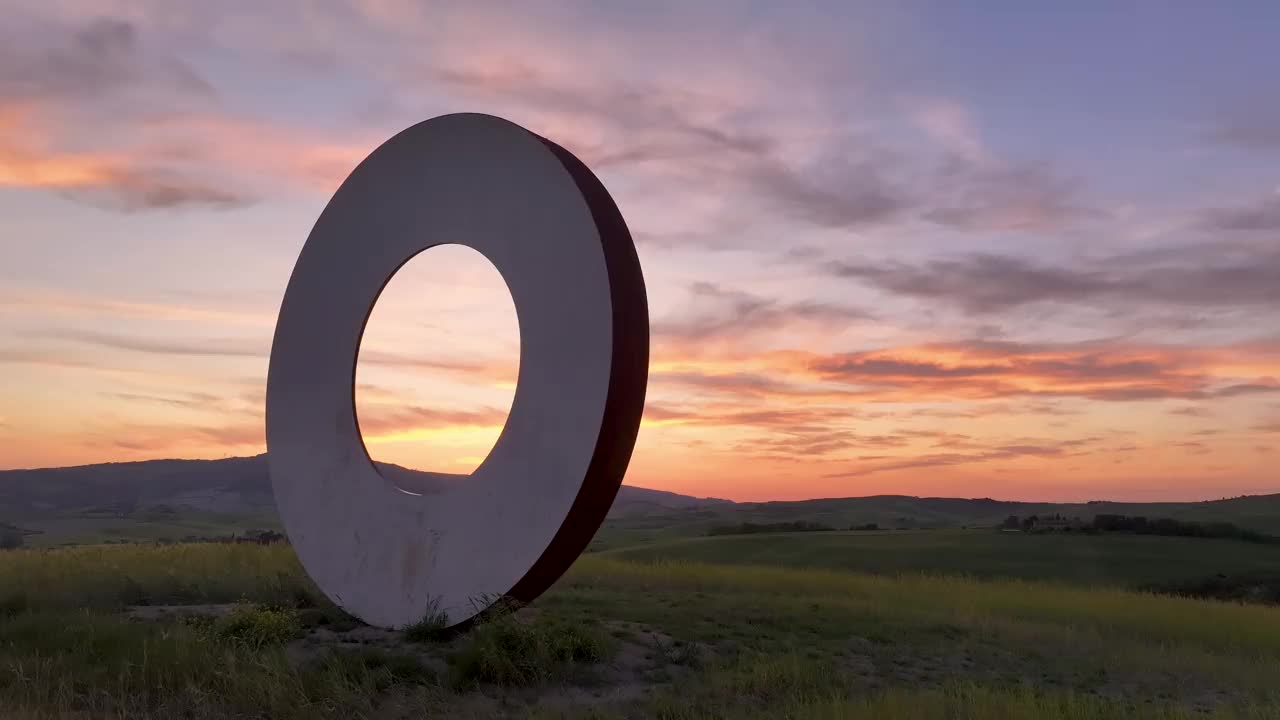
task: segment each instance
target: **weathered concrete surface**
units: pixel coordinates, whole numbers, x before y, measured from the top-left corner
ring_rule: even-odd
[[[547,588],[585,547],[608,511],[629,460],[642,410],[648,358],[648,322],[643,282],[629,234],[608,194],[585,168],[561,148],[511,123],[487,115],[448,115],[418,124],[388,140],[354,170],[325,208],[301,252],[283,300],[272,349],[267,392],[266,433],[273,491],[286,531],[308,573],[338,605],[371,624],[393,627],[420,621],[433,607],[445,611],[451,624],[464,622],[504,593],[527,601]],[[377,473],[363,445],[355,415],[353,382],[361,333],[380,292],[398,268],[422,250],[445,242],[467,245],[485,255],[498,269],[512,293],[522,337],[518,382],[507,423],[490,454],[465,483],[440,495],[418,496],[399,490]]]

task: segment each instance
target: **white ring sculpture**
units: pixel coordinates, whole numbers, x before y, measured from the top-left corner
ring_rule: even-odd
[[[280,309],[270,359],[266,405],[266,435],[274,497],[287,534],[309,576],[336,604],[370,624],[399,628],[441,611],[450,625],[463,625],[502,597],[526,603],[550,587],[587,546],[613,502],[633,449],[644,401],[649,345],[645,288],[633,242],[615,204],[595,176],[567,150],[510,122],[487,115],[455,114],[424,121],[390,138],[355,168],[324,209],[298,257]],[[472,247],[494,263],[513,295],[521,336],[518,382],[507,422],[490,454],[466,482],[439,495],[419,496],[400,490],[378,473],[364,446],[356,418],[353,386],[358,349],[365,324],[382,289],[402,264],[427,248],[448,242]]]

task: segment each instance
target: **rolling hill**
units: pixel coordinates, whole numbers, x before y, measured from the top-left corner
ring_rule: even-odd
[[[209,460],[162,460],[41,469],[0,471],[0,523],[46,533],[45,542],[56,538],[83,540],[102,535],[125,537],[181,536],[226,530],[277,527],[265,455]],[[623,485],[594,548],[607,549],[649,541],[704,534],[711,527],[728,524],[808,521],[839,528],[871,524],[887,529],[927,529],[994,526],[1009,516],[1057,514],[1089,520],[1097,514],[1107,513],[1201,521],[1222,521],[1280,536],[1280,493],[1201,502],[1127,503],[1105,501],[1068,504],[1016,502],[982,498],[926,498],[892,495],[788,501],[741,503]],[[429,494],[445,490],[465,476],[418,471],[379,462],[381,472],[402,487]],[[140,523],[149,525],[141,535],[130,528]]]
[[[220,513],[274,512],[266,455],[209,460],[161,460],[40,469],[0,471],[0,519],[81,510],[127,512],[141,507],[163,505]],[[726,500],[693,497],[662,491],[623,485],[614,505],[615,513],[669,511],[731,503]],[[388,463],[375,463],[382,473],[398,485],[426,495],[444,491],[467,476],[419,471]]]
[[[637,514],[619,512],[611,515],[591,546],[593,550],[608,550],[707,534],[711,528],[748,523],[759,524],[801,522],[817,523],[836,529],[873,525],[885,530],[921,530],[994,527],[1013,514],[1019,517],[1057,515],[1090,521],[1098,514],[1114,514],[1204,522],[1227,522],[1270,535],[1280,535],[1280,493],[1198,502],[1131,503],[1102,501],[1083,503],[1043,503],[1004,501],[990,499],[932,498],[893,495],[793,501],[723,504]]]

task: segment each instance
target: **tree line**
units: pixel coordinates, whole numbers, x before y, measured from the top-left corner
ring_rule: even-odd
[[[250,529],[242,533],[206,536],[188,535],[178,538],[163,536],[150,541],[156,544],[165,545],[193,543],[254,544],[270,544],[288,541],[283,533],[272,530]],[[21,530],[10,526],[0,527],[0,550],[18,549],[25,545],[24,534]],[[137,538],[113,538],[104,540],[101,544],[135,544],[147,541]]]
[[[714,526],[707,531],[707,535],[732,535],[770,533],[833,531],[840,529],[832,526],[820,523],[807,521],[792,521],[788,522],[759,523],[743,522],[738,524]],[[876,531],[881,528],[875,523],[850,525],[847,529],[851,531]]]
[[[1057,515],[1033,515],[1022,518],[1012,514],[1001,524],[1000,528],[1036,532],[1075,532],[1085,534],[1117,533],[1168,536],[1232,539],[1264,543],[1280,542],[1279,538],[1223,521],[1211,522],[1188,521],[1165,517],[1153,518],[1115,514],[1098,514],[1089,522]]]

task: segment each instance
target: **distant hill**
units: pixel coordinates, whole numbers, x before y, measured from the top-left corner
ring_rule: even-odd
[[[38,543],[89,542],[104,538],[181,537],[256,528],[278,528],[265,455],[213,460],[163,460],[0,472],[0,522],[30,531]],[[929,498],[896,495],[750,503],[740,503],[623,485],[594,548],[601,549],[704,533],[713,526],[742,523],[813,522],[837,528],[871,524],[888,530],[995,526],[1009,516],[1057,514],[1089,520],[1102,513],[1224,522],[1280,536],[1280,493],[1202,502],[1160,503],[1099,502],[1066,504],[1015,502],[991,499]],[[418,471],[379,462],[379,470],[402,487],[425,493],[442,492],[465,476]]]
[[[211,460],[165,460],[99,464],[64,468],[0,471],[0,519],[28,519],[50,514],[63,515],[74,512],[127,514],[150,506],[166,506],[222,514],[254,514],[275,511],[265,455]],[[611,510],[618,514],[665,512],[730,503],[722,499],[693,497],[662,491],[623,485]],[[440,493],[466,478],[462,475],[418,471],[389,463],[375,463],[381,472],[399,486],[424,494]]]

